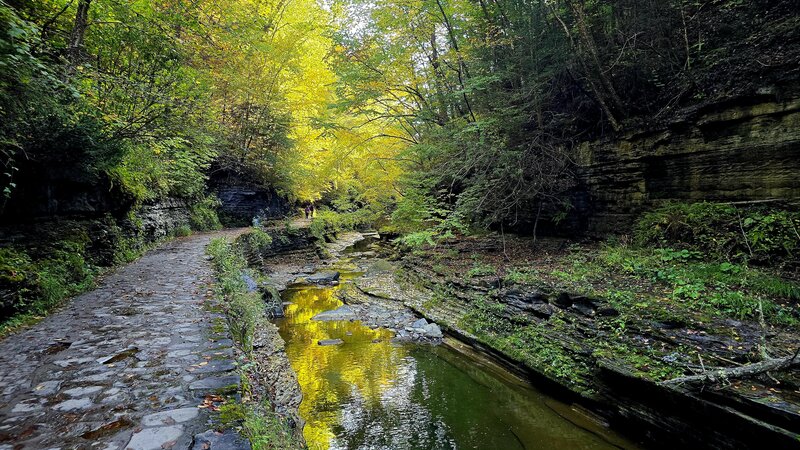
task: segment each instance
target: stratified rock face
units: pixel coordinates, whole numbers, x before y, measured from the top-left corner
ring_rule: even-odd
[[[220,218],[226,226],[241,226],[250,224],[255,216],[268,219],[275,219],[285,217],[291,210],[288,201],[273,188],[267,187],[256,181],[254,177],[243,172],[237,172],[231,169],[219,169],[214,171],[209,183],[211,189],[219,199],[221,204],[219,208]]]
[[[634,133],[604,143],[584,143],[579,149],[576,159],[581,188],[578,201],[574,201],[577,226],[592,233],[599,234],[629,229],[631,223],[642,211],[669,200],[690,201],[754,201],[778,199],[793,202],[800,201],[800,121],[800,99],[780,102],[772,100],[739,107],[735,104],[715,105],[687,115],[656,130]]]
[[[20,162],[19,174],[15,179],[16,186],[0,211],[0,223],[12,225],[23,223],[31,223],[52,218],[90,219],[99,218],[109,213],[118,216],[124,214],[133,205],[133,200],[123,193],[118,184],[114,183],[104,174],[90,174],[78,164],[58,161],[25,161]]]
[[[190,224],[191,207],[188,201],[182,199],[170,198],[166,198],[154,203],[145,204],[135,212],[139,223],[131,223],[127,224],[131,231],[143,233],[146,240],[155,240],[171,234],[180,227]]]
[[[256,216],[270,219],[281,218],[289,212],[289,206],[285,199],[277,194],[274,190],[255,186],[234,185],[218,186],[216,193],[221,203],[220,212],[230,220],[237,222],[248,223]]]

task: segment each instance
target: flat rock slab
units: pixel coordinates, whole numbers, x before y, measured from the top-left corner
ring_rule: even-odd
[[[93,403],[90,398],[82,398],[80,399],[73,399],[62,402],[54,406],[54,409],[61,411],[69,411],[86,409],[91,407]]]
[[[236,367],[235,363],[230,360],[214,360],[210,361],[205,361],[195,365],[190,366],[188,370],[190,373],[197,374],[216,373],[233,371]]]
[[[325,271],[309,275],[305,278],[309,283],[320,284],[332,284],[339,281],[340,275],[339,271]]]
[[[142,418],[141,423],[143,426],[150,427],[168,425],[173,425],[177,423],[182,423],[196,418],[199,414],[199,409],[195,407],[190,407],[150,414]]]
[[[355,313],[350,306],[344,305],[336,309],[328,311],[325,311],[314,316],[311,320],[324,321],[345,321],[354,320],[356,317]]]
[[[102,280],[98,288],[77,297],[63,308],[35,325],[0,341],[0,450],[10,443],[17,449],[189,449],[195,435],[209,429],[207,410],[197,408],[203,401],[204,392],[239,386],[239,377],[234,375],[234,354],[228,334],[214,331],[215,314],[206,307],[214,305],[213,274],[205,253],[205,246],[215,234],[201,234],[175,240],[154,250]],[[227,231],[215,235],[232,236],[237,232]]]
[[[320,340],[318,341],[318,345],[323,346],[330,346],[343,344],[345,342],[341,339],[326,339],[324,340]]]
[[[424,329],[424,327],[428,325],[428,323],[425,318],[421,318],[413,323],[411,326],[413,328],[420,329]]]
[[[230,390],[232,386],[238,387],[240,383],[240,376],[209,377],[193,382],[189,385],[189,389],[195,391],[207,391]]]
[[[131,439],[124,449],[128,450],[160,450],[172,447],[177,440],[183,436],[184,432],[184,427],[176,424],[171,426],[167,426],[151,428],[145,428],[138,432],[134,433]]]

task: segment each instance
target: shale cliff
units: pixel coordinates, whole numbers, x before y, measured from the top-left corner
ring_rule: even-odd
[[[763,88],[761,96],[702,106],[683,111],[670,121],[652,128],[635,130],[605,141],[586,142],[578,146],[575,157],[578,188],[572,199],[574,208],[570,225],[578,230],[598,235],[628,229],[635,218],[646,209],[668,201],[778,202],[790,205],[800,202],[800,109],[800,95],[790,99],[778,99],[770,88]]]

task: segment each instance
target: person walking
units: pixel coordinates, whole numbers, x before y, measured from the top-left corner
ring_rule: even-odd
[[[305,209],[305,218],[308,219],[311,217],[312,212],[312,208],[310,204],[306,204]]]

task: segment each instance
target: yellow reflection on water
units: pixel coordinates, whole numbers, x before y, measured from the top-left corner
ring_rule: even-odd
[[[347,403],[372,404],[380,402],[383,393],[393,385],[398,376],[398,369],[407,353],[406,348],[389,343],[393,333],[384,329],[373,330],[357,322],[333,322],[311,321],[312,317],[323,311],[335,309],[343,304],[335,296],[336,288],[303,287],[289,290],[284,295],[284,299],[293,303],[286,307],[286,318],[279,323],[280,332],[286,341],[286,351],[298,378],[304,397],[299,411],[305,422],[304,435],[310,449],[328,449],[335,436],[334,430],[342,427],[342,405]],[[333,346],[319,346],[317,342],[325,339],[342,339],[344,344]]]

